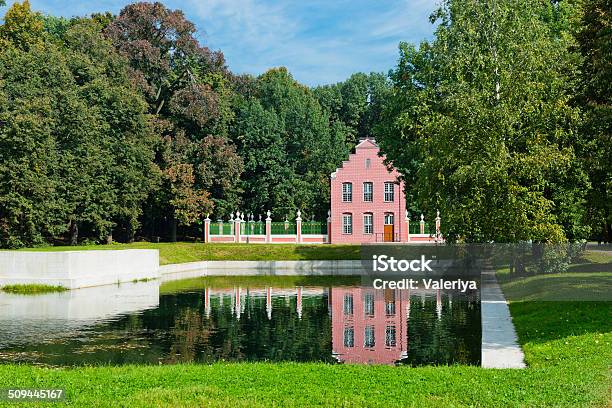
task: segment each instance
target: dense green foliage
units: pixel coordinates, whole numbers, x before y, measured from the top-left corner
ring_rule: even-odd
[[[179,10],[171,11],[160,3],[137,3],[126,6],[117,16],[99,13],[88,18],[60,18],[32,12],[28,2],[12,4],[0,28],[0,203],[0,245],[6,247],[34,246],[56,241],[74,244],[84,241],[131,241],[137,236],[176,240],[177,232],[185,236],[200,236],[202,221],[207,215],[227,219],[230,213],[238,210],[261,214],[270,209],[278,220],[294,214],[298,208],[307,216],[325,217],[329,204],[329,175],[348,154],[347,129],[332,121],[309,89],[297,83],[285,69],[274,69],[258,78],[234,75],[226,68],[222,52],[210,50],[198,42],[194,25]]]
[[[151,149],[152,134],[143,99],[129,82],[127,62],[116,54],[112,46],[102,35],[96,23],[86,20],[76,22],[65,32],[61,44],[44,36],[42,24],[24,2],[23,7],[16,4],[6,15],[0,34],[7,45],[0,54],[0,124],[0,244],[8,247],[38,244],[66,233],[76,242],[79,229],[86,231],[87,236],[100,239],[108,235],[116,225],[137,225],[142,202],[146,198],[155,175],[152,165],[153,153]]]
[[[585,163],[592,187],[587,196],[588,219],[595,238],[601,241],[612,241],[612,78],[612,3],[608,0],[590,0],[584,2],[584,7],[581,27],[577,35],[580,50],[583,57],[581,91],[577,99],[579,104],[584,107],[585,119],[582,131],[583,137],[582,149],[580,154]]]
[[[570,29],[562,28],[576,10],[571,3],[552,4],[542,0],[524,0],[513,2],[454,0],[444,2],[432,19],[439,22],[434,41],[421,44],[419,48],[402,43],[399,65],[391,74],[394,84],[393,96],[387,105],[385,122],[381,124],[380,140],[392,163],[401,169],[418,193],[418,203],[431,214],[439,208],[445,216],[445,231],[450,240],[487,241],[537,240],[554,242],[586,237],[584,197],[589,185],[586,172],[576,156],[581,111],[570,102],[578,82],[579,56],[571,50],[575,45]]]
[[[33,13],[27,0],[10,6],[0,27],[0,247],[16,247],[63,243],[131,241],[137,238],[171,240],[201,236],[204,217],[226,219],[237,210],[257,217],[270,210],[278,221],[301,210],[304,218],[324,221],[329,205],[329,174],[339,166],[360,138],[375,136],[389,162],[402,172],[407,182],[408,209],[415,215],[424,212],[430,220],[441,210],[445,234],[450,241],[533,241],[556,242],[589,238],[612,241],[612,171],[611,46],[610,5],[608,0],[520,0],[516,2],[445,0],[430,19],[438,25],[433,40],[417,46],[401,43],[398,65],[388,75],[356,73],[343,82],[310,89],[298,83],[285,68],[274,68],[258,77],[230,73],[221,52],[211,50],[198,41],[195,26],[178,10],[170,10],[160,3],[135,3],[124,7],[118,15],[103,13],[69,19]]]
[[[345,132],[330,122],[327,114],[321,108],[311,90],[297,83],[285,68],[269,71],[257,79],[254,85],[255,97],[245,100],[238,112],[237,137],[241,154],[245,159],[245,202],[247,210],[256,212],[260,209],[269,209],[276,214],[293,214],[300,208],[304,217],[315,216],[319,219],[325,219],[329,204],[329,174],[335,170],[340,159],[348,156]]]

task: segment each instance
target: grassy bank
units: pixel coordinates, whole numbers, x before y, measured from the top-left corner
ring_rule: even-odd
[[[360,259],[360,245],[331,245],[321,244],[317,245],[291,244],[231,244],[217,243],[213,244],[181,242],[173,243],[158,243],[138,242],[130,244],[97,245],[79,246],[58,246],[22,249],[26,251],[57,251],[80,250],[105,250],[128,249],[158,249],[160,253],[160,265],[207,260],[255,260],[259,261],[276,260],[341,260]]]
[[[568,267],[567,271],[560,273],[550,273],[527,276],[515,276],[509,273],[508,267],[498,271],[498,280],[508,301],[570,301],[574,300],[607,301],[611,299],[612,287],[612,251],[606,251],[588,250],[583,253],[581,257]]]
[[[245,406],[305,406],[320,405],[371,406],[414,406],[425,407],[452,406],[521,407],[579,406],[604,407],[609,403],[610,371],[612,336],[610,324],[612,303],[536,302],[511,304],[511,309],[529,368],[522,370],[500,370],[461,366],[412,368],[408,367],[362,366],[288,363],[284,364],[254,363],[198,365],[98,367],[63,369],[52,369],[20,365],[0,365],[0,383],[5,387],[63,387],[67,389],[67,404],[75,406]]]
[[[4,292],[16,294],[32,295],[58,292],[62,292],[68,290],[68,289],[62,286],[55,286],[39,284],[17,284],[13,285],[7,285],[0,287],[0,290]]]

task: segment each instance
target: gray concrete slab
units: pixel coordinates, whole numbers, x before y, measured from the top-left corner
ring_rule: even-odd
[[[494,271],[485,271],[481,277],[481,309],[482,331],[482,344],[481,365],[485,368],[525,368],[523,351],[520,347],[507,302],[496,279]]]

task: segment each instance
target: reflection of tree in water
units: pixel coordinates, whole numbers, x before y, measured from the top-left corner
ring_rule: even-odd
[[[160,297],[159,307],[98,322],[81,330],[67,330],[65,336],[1,350],[0,361],[29,361],[51,365],[171,363],[181,362],[248,361],[314,361],[337,362],[332,356],[332,330],[326,289],[318,288],[303,296],[300,318],[296,292],[291,289],[272,290],[270,315],[266,296],[256,296],[253,290],[242,289],[239,319],[231,296],[232,290],[226,290],[222,298],[217,290],[207,303],[204,290],[164,295]],[[442,309],[439,318],[436,309],[436,297],[427,296],[423,305],[419,295],[412,296],[408,326],[408,357],[401,362],[414,365],[425,364],[449,364],[456,363],[477,364],[480,360],[481,329],[480,324],[480,307],[476,296],[459,298],[456,294],[451,304],[447,296],[442,296]],[[384,312],[379,318],[386,319]]]
[[[254,297],[246,293],[242,300],[244,310],[238,320],[236,311],[232,310],[230,297],[225,294],[222,304],[219,296],[212,297],[210,316],[206,317],[202,300],[187,304],[176,302],[163,302],[159,309],[162,315],[165,308],[176,308],[173,313],[168,313],[167,317],[174,316],[173,325],[169,327],[167,363],[195,361],[199,362],[255,360],[286,361],[331,361],[331,325],[325,296],[309,296],[303,298],[301,320],[297,312],[297,300],[295,296],[271,298],[273,311],[269,320],[267,314],[265,297]]]
[[[481,330],[480,305],[478,297],[474,294],[460,297],[456,295],[450,300],[448,296],[442,296],[442,312],[439,317],[436,312],[436,298],[428,296],[423,303],[420,296],[412,296],[411,303],[408,330],[408,357],[401,362],[412,365],[435,364],[479,364],[481,353]]]

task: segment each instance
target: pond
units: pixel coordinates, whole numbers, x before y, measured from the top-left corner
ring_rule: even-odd
[[[0,363],[19,362],[53,366],[112,364],[140,364],[211,363],[217,361],[281,361],[374,364],[462,364],[479,365],[481,356],[481,323],[478,291],[464,293],[437,291],[378,290],[361,286],[358,278],[309,277],[201,278],[163,283],[156,281],[106,286],[38,296],[28,296],[0,293]]]

